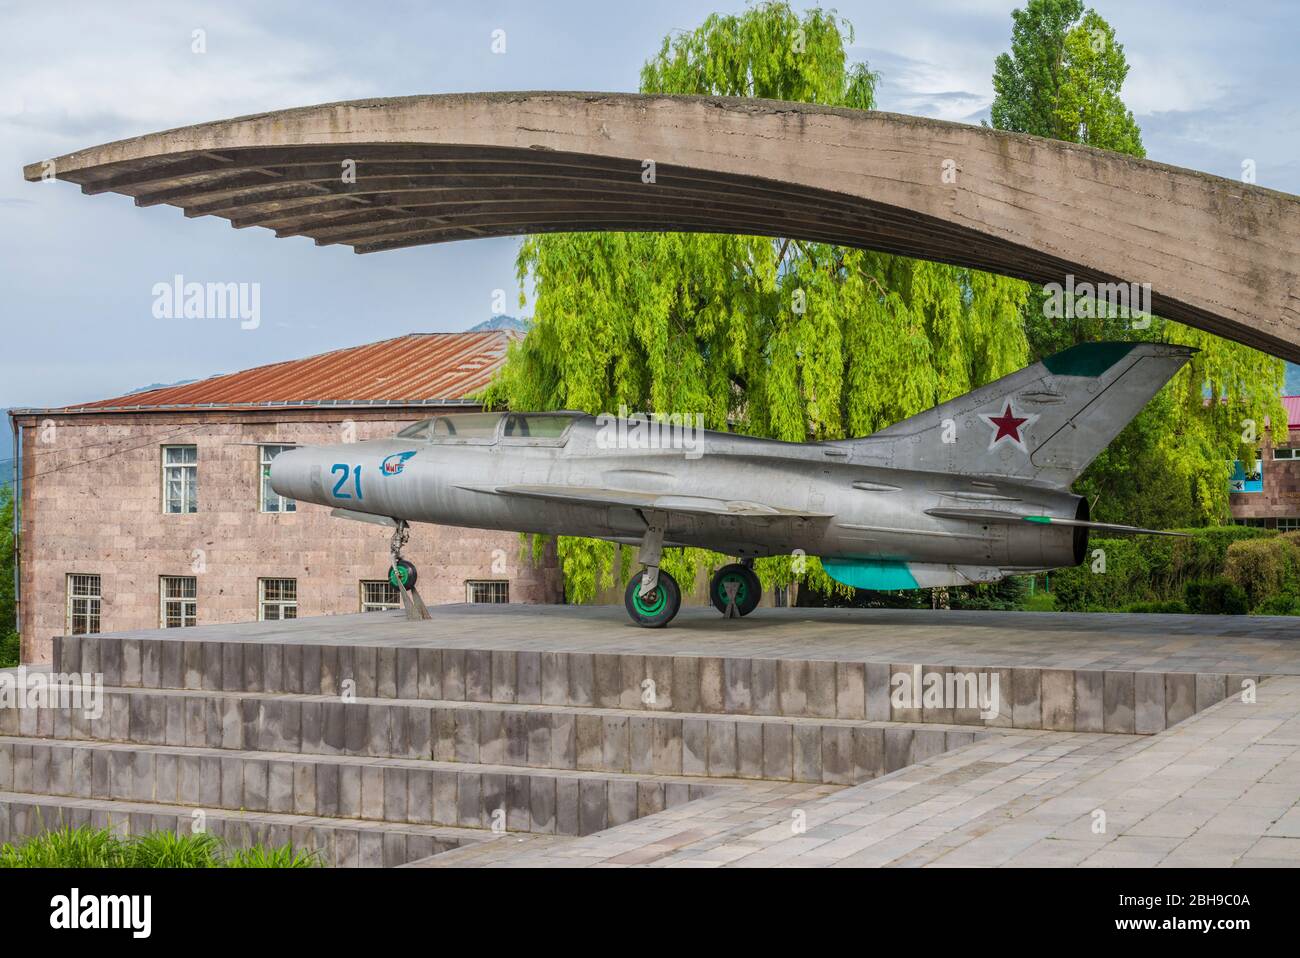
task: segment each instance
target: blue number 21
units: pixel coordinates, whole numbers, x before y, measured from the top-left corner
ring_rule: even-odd
[[[351,469],[347,464],[336,463],[331,468],[331,474],[340,476],[333,488],[333,496],[337,499],[349,499],[353,498],[352,494],[343,491],[343,487],[348,480],[351,472],[353,479],[353,483],[356,500],[363,500],[361,485],[361,468],[360,464]]]

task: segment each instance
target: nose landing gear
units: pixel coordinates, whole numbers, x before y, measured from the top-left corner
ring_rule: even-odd
[[[401,550],[409,540],[410,535],[408,521],[399,520],[390,542],[390,559],[389,582],[397,588],[408,620],[416,621],[430,619],[431,615],[415,587],[417,576],[417,571],[414,565],[401,557]]]

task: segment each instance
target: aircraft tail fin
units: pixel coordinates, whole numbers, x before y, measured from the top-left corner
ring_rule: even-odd
[[[889,427],[869,437],[837,443],[848,448],[854,460],[904,469],[1017,478],[1065,489],[1195,353],[1193,348],[1161,343],[1101,342],[1077,345],[987,385]]]

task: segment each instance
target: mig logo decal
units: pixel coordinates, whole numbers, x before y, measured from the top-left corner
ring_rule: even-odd
[[[1023,452],[1028,452],[1023,436],[1023,430],[1030,426],[1040,418],[1039,414],[1017,414],[1011,401],[1007,399],[1000,415],[979,414],[979,418],[992,428],[988,449],[992,451],[1005,440]]]
[[[392,454],[385,458],[381,463],[380,469],[383,476],[393,476],[401,474],[407,461],[416,455],[416,450]]]

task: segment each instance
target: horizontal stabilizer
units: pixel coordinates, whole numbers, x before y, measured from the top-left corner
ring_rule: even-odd
[[[1038,515],[1023,515],[991,510],[972,510],[945,508],[926,509],[926,514],[939,518],[948,518],[987,523],[991,522],[1008,523],[1027,522],[1088,529],[1093,531],[1117,534],[1141,534],[1186,537],[1186,533],[1149,529],[1124,525]]]

